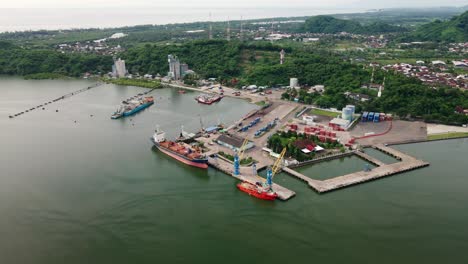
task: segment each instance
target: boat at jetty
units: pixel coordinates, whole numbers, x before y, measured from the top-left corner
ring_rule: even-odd
[[[195,100],[200,103],[210,105],[213,103],[220,101],[223,97],[222,95],[214,95],[202,94],[196,97],[195,96]]]
[[[202,153],[201,149],[197,147],[193,147],[188,144],[182,142],[178,142],[166,140],[164,132],[157,129],[151,139],[155,146],[163,153],[179,161],[188,165],[200,168],[207,169],[208,167],[208,160],[206,156]]]
[[[154,99],[152,95],[147,97],[141,97],[137,99],[127,101],[123,101],[122,103],[117,110],[113,114],[111,117],[112,119],[116,119],[134,114],[148,107],[154,103]]]
[[[274,200],[279,196],[275,193],[277,192],[272,191],[270,187],[263,187],[260,182],[255,185],[245,181],[238,184],[237,183],[237,188],[242,191],[249,194],[250,195],[260,199],[267,200]]]
[[[175,141],[178,142],[184,142],[188,143],[189,142],[193,142],[195,137],[200,136],[201,136],[201,133],[191,133],[184,131],[184,128],[185,127],[181,126],[181,133],[180,131],[179,137],[177,137]]]

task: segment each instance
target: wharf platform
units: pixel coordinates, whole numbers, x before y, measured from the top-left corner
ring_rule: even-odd
[[[374,148],[384,152],[400,160],[401,162],[390,164],[384,164],[378,160],[379,167],[375,168],[370,171],[361,171],[337,177],[323,181],[312,179],[304,175],[289,168],[285,167],[282,169],[289,174],[306,182],[308,185],[319,193],[323,193],[335,190],[349,186],[370,181],[389,176],[408,171],[424,167],[429,166],[427,162],[420,160],[401,152],[383,145],[375,145]],[[367,158],[373,158],[366,154],[366,160],[370,160]],[[355,154],[360,155],[355,152]]]
[[[230,176],[239,180],[248,182],[254,184],[257,182],[265,182],[265,178],[258,176],[256,173],[254,174],[251,167],[240,167],[240,176],[235,176],[233,173],[233,165],[221,159],[216,159],[209,157],[208,162],[209,166],[219,170]],[[277,184],[273,183],[272,189],[277,193],[280,200],[286,201],[295,196],[295,192]]]
[[[354,154],[371,163],[377,166],[382,166],[386,165],[386,164],[375,158],[363,152],[359,151],[355,151]]]

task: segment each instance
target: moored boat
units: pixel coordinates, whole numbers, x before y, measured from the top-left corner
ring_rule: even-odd
[[[206,169],[208,168],[208,160],[206,156],[202,152],[200,148],[193,147],[188,144],[182,142],[178,142],[166,140],[164,132],[157,129],[155,133],[151,139],[154,145],[163,153],[185,164],[196,167]]]
[[[245,181],[238,184],[237,183],[237,188],[242,191],[249,194],[250,195],[260,199],[267,200],[274,200],[279,196],[269,187],[265,187],[257,185],[256,185]]]
[[[223,97],[223,95],[214,95],[202,94],[196,97],[195,96],[195,100],[200,103],[210,105],[221,100]]]
[[[113,114],[111,117],[113,119],[117,119],[121,117],[129,116],[138,112],[148,107],[153,104],[154,104],[154,100],[153,96],[149,96],[147,97],[140,97],[140,98],[128,101],[123,101],[122,103],[117,110]]]

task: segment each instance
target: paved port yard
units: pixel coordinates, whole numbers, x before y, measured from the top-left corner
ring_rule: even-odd
[[[366,138],[357,140],[358,143],[362,145],[391,144],[399,143],[401,142],[418,141],[427,140],[427,127],[426,123],[422,122],[413,122],[397,120],[393,121],[392,129],[388,133],[384,135]],[[354,127],[350,132],[353,137],[359,137],[364,136],[365,133],[373,132],[377,134],[384,132],[388,129],[389,123],[388,121],[384,121],[379,123],[367,122],[361,122]]]
[[[321,181],[310,178],[287,167],[283,167],[283,171],[306,182],[311,187],[319,193],[323,193],[389,176],[407,171],[424,167],[429,165],[428,163],[391,148],[385,146],[381,142],[400,142],[417,135],[417,138],[426,138],[426,127],[424,123],[417,122],[395,121],[394,128],[387,135],[366,139],[367,141],[361,143],[367,143],[373,147],[394,157],[401,162],[390,164],[386,164],[379,160],[365,153],[355,150],[353,154],[377,166],[369,172],[361,171]],[[245,156],[251,156],[256,160],[258,169],[270,166],[274,163],[274,159],[264,152],[261,148],[265,146],[269,135],[282,128],[290,121],[294,119],[295,111],[297,105],[289,103],[283,103],[275,102],[268,110],[250,117],[242,121],[244,125],[257,117],[263,118],[261,122],[246,132],[237,132],[238,126],[232,125],[229,130],[229,133],[252,140],[256,146],[253,149],[246,151]],[[241,167],[241,175],[238,177],[233,176],[233,164],[218,158],[218,159],[209,158],[209,165],[218,169],[233,177],[252,183],[260,181],[264,182],[264,179],[254,174],[251,167]],[[361,136],[365,133],[370,132],[380,133],[388,129],[389,122],[384,122],[380,123],[359,123],[352,132]],[[273,184],[273,189],[278,195],[280,200],[287,200],[296,195],[295,192],[277,184]],[[253,136],[256,130],[257,130],[276,118],[277,117],[281,118],[276,127],[261,137],[257,138]],[[227,153],[234,154],[232,150],[216,144],[209,147],[208,155],[223,151]],[[207,143],[218,137],[220,135],[213,135],[209,138],[200,138],[197,140]],[[348,132],[340,132],[338,137],[342,139],[351,134]]]
[[[453,132],[468,133],[468,127],[455,126],[451,126],[438,124],[427,124],[427,133],[428,135],[441,134]]]
[[[308,185],[318,192],[323,193],[335,190],[349,186],[377,179],[420,168],[428,166],[429,163],[417,159],[404,153],[382,145],[375,145],[374,148],[386,153],[400,160],[400,162],[391,164],[384,164],[374,158],[360,152],[354,152],[359,156],[377,165],[379,166],[367,172],[361,171],[337,177],[323,181],[312,179],[304,175],[289,168],[282,168],[285,172],[308,183]]]

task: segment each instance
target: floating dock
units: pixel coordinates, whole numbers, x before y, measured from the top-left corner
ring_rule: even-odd
[[[311,187],[319,193],[323,193],[335,190],[353,185],[370,181],[389,176],[408,171],[418,169],[424,167],[429,166],[429,163],[415,158],[404,153],[383,145],[376,145],[372,147],[394,157],[401,162],[390,164],[385,164],[378,160],[364,153],[357,151],[354,153],[364,159],[378,166],[378,167],[368,171],[361,171],[341,176],[326,180],[318,180],[312,179],[298,172],[286,167],[283,168],[284,171],[293,176],[306,182]]]

